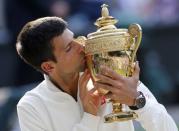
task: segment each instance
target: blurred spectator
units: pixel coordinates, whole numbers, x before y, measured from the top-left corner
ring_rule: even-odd
[[[70,6],[68,2],[59,0],[5,0],[5,13],[7,25],[8,30],[10,30],[12,34],[13,39],[16,40],[17,35],[19,31],[26,22],[33,20],[40,17],[49,16],[54,15],[62,17],[66,17],[68,14],[70,7],[68,6]]]
[[[89,33],[96,31],[97,28],[96,27],[93,23],[95,22],[98,17],[101,17],[101,5],[104,3],[108,3],[104,0],[76,0],[78,1],[78,5],[76,9],[72,15],[69,19],[67,19],[69,26],[69,28],[75,32],[77,36],[78,35],[87,35]]]
[[[31,90],[35,85],[36,87],[37,83],[33,83],[25,85],[21,87],[20,86],[21,90],[15,88],[7,87],[0,88],[0,131],[10,131],[13,127],[16,122],[18,124],[16,116],[16,105],[21,97],[23,96],[25,92]],[[19,131],[21,130],[16,130]]]
[[[136,22],[142,24],[146,26],[154,26],[159,24],[160,26],[163,25],[168,25],[177,24],[177,23],[179,20],[178,11],[179,5],[179,1],[177,0],[144,0],[146,1],[140,0],[132,0],[134,1],[128,0],[120,0],[116,2],[116,4],[114,10],[112,11],[113,15],[120,19],[123,24],[127,24]],[[120,12],[119,10],[120,8]]]
[[[9,41],[8,33],[5,26],[4,13],[4,0],[0,0],[0,46],[4,44],[7,44]]]
[[[157,24],[163,24],[161,25],[169,26],[175,24],[177,24],[178,20],[179,22],[179,17],[178,13],[179,9],[179,1],[177,0],[156,0],[158,1],[156,7],[156,12],[158,13],[159,21],[158,21],[159,23]]]
[[[144,58],[145,60],[144,66],[146,70],[145,71],[145,76],[149,84],[148,84],[151,89],[158,99],[163,102],[168,103],[169,103],[172,98],[169,98],[169,96],[171,94],[175,87],[174,82],[171,77],[168,73],[161,61],[159,54],[154,50],[150,50],[146,55]],[[172,96],[170,96],[170,97],[174,97]],[[166,97],[163,97],[164,96]]]

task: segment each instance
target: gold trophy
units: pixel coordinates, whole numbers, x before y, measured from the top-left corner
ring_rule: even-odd
[[[104,4],[100,7],[102,7],[102,12],[101,10],[102,17],[98,18],[95,23],[95,24],[98,28],[96,32],[91,33],[87,35],[87,38],[83,36],[78,36],[77,41],[83,44],[85,44],[85,50],[87,61],[87,65],[90,71],[92,78],[93,82],[99,80],[95,77],[100,71],[100,65],[108,66],[119,74],[126,77],[130,77],[132,74],[134,69],[133,68],[133,62],[135,62],[136,54],[137,51],[141,41],[142,36],[142,32],[141,27],[137,24],[131,24],[128,29],[117,29],[115,26],[118,20],[111,16],[109,16],[109,12],[106,4]],[[112,113],[105,116],[104,117],[104,122],[108,123],[116,121],[122,121],[131,120],[137,118],[137,114],[133,112],[124,110],[122,104],[118,103],[120,101],[110,100],[112,103],[113,109]],[[104,95],[108,93],[109,91],[101,88],[101,89],[97,90]]]

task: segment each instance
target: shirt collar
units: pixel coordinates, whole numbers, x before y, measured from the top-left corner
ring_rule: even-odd
[[[46,82],[47,86],[47,88],[48,88],[53,91],[56,92],[62,92],[62,90],[61,90],[52,83],[48,76],[49,75],[44,74],[44,78]]]

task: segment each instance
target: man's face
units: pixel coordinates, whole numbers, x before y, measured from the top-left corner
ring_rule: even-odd
[[[74,37],[74,34],[68,29],[66,29],[63,33],[63,34],[54,38],[52,42],[53,44],[54,50],[54,54],[57,61],[57,63],[55,63],[55,67],[54,70],[56,73],[60,73],[62,76],[63,74],[65,75],[73,73],[77,73],[84,70],[86,68],[85,59],[85,55],[83,46],[76,42],[73,37]]]

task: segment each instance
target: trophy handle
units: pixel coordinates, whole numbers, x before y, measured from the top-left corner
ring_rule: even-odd
[[[85,55],[87,62],[86,61],[89,70],[90,72],[91,78],[93,82],[97,81],[98,80],[95,76],[95,74],[93,70],[93,66],[92,55],[90,55],[86,54],[86,46],[85,46],[87,39],[85,36],[79,36],[73,40],[84,46],[85,48]]]
[[[74,41],[78,42],[80,44],[85,47],[86,41],[88,39],[85,36],[78,36],[77,38],[74,39]],[[89,56],[86,54],[86,51],[85,51],[85,56],[87,61],[87,65],[90,71],[90,75],[92,71],[92,62],[90,60],[92,60],[90,58],[87,58],[92,56]],[[89,61],[90,61],[90,62]]]
[[[133,51],[131,55],[131,64],[129,65],[132,65],[135,59],[137,50],[138,50],[139,46],[141,42],[142,36],[142,29],[140,25],[138,24],[131,24],[128,29],[129,34],[133,37],[132,38],[136,39],[135,40],[135,43]]]

